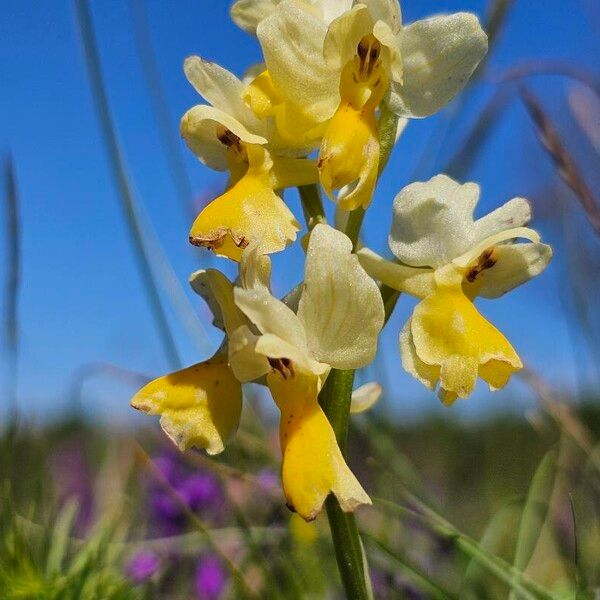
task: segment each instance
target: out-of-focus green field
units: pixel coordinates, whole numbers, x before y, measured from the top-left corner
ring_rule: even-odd
[[[4,430],[1,449],[0,592],[1,599],[156,598],[338,598],[341,593],[325,516],[308,525],[286,510],[278,481],[276,432],[263,429],[258,418],[249,411],[234,444],[217,460],[192,451],[182,456],[167,444],[158,430],[114,431],[94,428],[75,420],[40,430],[21,425]],[[467,426],[436,419],[403,428],[372,415],[354,419],[350,462],[373,499],[374,507],[359,511],[359,523],[369,555],[371,576],[376,598],[592,598],[600,585],[600,458],[596,442],[600,435],[600,410],[589,408],[573,412],[553,399],[546,399],[526,422],[509,416]]]

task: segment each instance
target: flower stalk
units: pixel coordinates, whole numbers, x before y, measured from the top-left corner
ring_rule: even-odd
[[[346,594],[348,598],[360,600],[372,597],[364,570],[366,563],[355,519],[353,514],[343,512],[335,496],[331,495],[326,500],[326,509],[339,570]],[[346,450],[351,398],[354,378],[354,370],[332,370],[320,395],[320,403],[333,428],[341,451],[345,456]]]
[[[326,501],[326,509],[339,570],[347,597],[354,599],[367,599],[372,597],[369,580],[365,573],[366,561],[354,515],[343,511],[334,495],[330,495]],[[319,397],[319,401],[335,433],[338,444],[345,458],[346,451],[354,371],[333,369],[329,375]],[[387,163],[396,138],[399,117],[384,107],[380,116],[379,127],[381,139],[379,167],[379,176]],[[326,222],[320,194],[317,185],[307,185],[298,187],[309,232],[318,223]],[[357,250],[360,232],[366,210],[358,208],[349,213],[345,232],[352,242],[353,252]],[[398,297],[397,291],[384,287],[382,295],[386,309],[386,321],[392,312]]]

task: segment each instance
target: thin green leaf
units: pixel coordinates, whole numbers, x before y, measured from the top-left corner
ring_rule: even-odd
[[[480,547],[485,551],[493,555],[499,556],[501,550],[506,543],[511,543],[511,550],[514,543],[514,538],[506,540],[515,530],[520,519],[522,502],[512,501],[496,512],[486,527],[479,542]],[[460,598],[477,600],[481,598],[484,591],[489,584],[486,579],[487,572],[473,558],[467,566],[461,588]]]
[[[518,571],[525,571],[528,565],[539,540],[542,529],[547,516],[557,470],[558,451],[555,447],[545,455],[534,475],[524,508],[521,520],[515,553],[514,566]],[[508,599],[514,600],[515,596],[512,592]]]
[[[462,533],[413,495],[407,492],[410,502],[416,506],[421,513],[382,499],[374,499],[377,507],[382,509],[403,519],[419,521],[447,542],[451,543],[459,551],[469,558],[475,560],[479,565],[518,592],[518,598],[528,600],[555,600],[556,596],[518,571],[511,565],[483,549],[477,541]]]
[[[75,519],[77,515],[79,507],[77,501],[72,501],[65,505],[58,515],[56,522],[51,534],[49,551],[46,563],[46,574],[51,577],[60,573],[68,552],[70,544],[70,537]]]
[[[106,146],[111,171],[117,187],[126,223],[131,235],[133,248],[148,300],[160,333],[165,351],[173,368],[181,364],[176,346],[160,296],[158,284],[169,297],[175,310],[189,333],[202,351],[207,351],[209,347],[209,340],[174,273],[153,229],[140,204],[136,199],[110,111],[110,107],[102,73],[99,54],[90,11],[87,0],[75,0],[75,4],[86,63],[90,79],[92,94],[95,103],[102,135]]]
[[[378,539],[373,534],[368,534],[363,532],[363,536],[368,542],[382,553],[393,565],[396,570],[404,575],[432,600],[451,600],[458,597],[454,594],[441,586],[435,581],[425,572],[410,562],[406,557],[401,555],[384,542]]]
[[[6,237],[7,249],[6,260],[7,268],[6,273],[5,294],[4,343],[6,347],[6,371],[9,376],[7,383],[8,388],[5,392],[5,396],[13,417],[17,416],[18,333],[18,300],[21,272],[20,222],[19,211],[19,199],[15,171],[12,157],[8,156],[5,161],[4,170],[4,179],[6,215]]]

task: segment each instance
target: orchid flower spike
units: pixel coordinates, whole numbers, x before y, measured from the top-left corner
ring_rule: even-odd
[[[186,112],[181,121],[181,133],[188,146],[203,163],[216,170],[229,171],[230,177],[227,191],[209,203],[200,213],[193,224],[189,237],[192,244],[210,249],[220,255],[239,261],[244,248],[252,242],[259,241],[265,254],[280,251],[296,238],[300,225],[276,191],[288,187],[315,183],[318,178],[315,162],[309,159],[290,157],[283,146],[272,143],[270,132],[273,128],[269,121],[259,120],[243,101],[242,96],[245,85],[230,72],[217,65],[193,56],[185,60],[184,71],[191,84],[210,104],[195,106]]]
[[[266,70],[247,88],[245,100],[259,118],[274,117],[278,134],[285,141],[298,140],[305,145],[320,145],[318,165],[321,183],[330,197],[338,189],[337,201],[345,211],[369,206],[378,175],[380,142],[378,112],[385,103],[388,110],[402,118],[420,118],[433,114],[449,102],[463,87],[487,51],[487,38],[475,16],[467,13],[437,16],[403,26],[398,0],[292,0],[252,2],[241,0],[231,9],[236,21],[249,30],[255,30],[264,54]]]
[[[369,363],[375,357],[378,335],[383,325],[384,310],[378,287],[363,269],[352,251],[352,243],[346,235],[324,224],[318,224],[310,234],[305,267],[305,277],[297,313],[272,295],[266,286],[236,287],[234,293],[235,303],[252,325],[239,328],[230,338],[229,357],[232,369],[239,381],[251,381],[266,376],[267,384],[280,411],[280,440],[283,454],[282,481],[288,505],[307,521],[315,518],[329,493],[335,494],[343,510],[351,511],[361,504],[371,503],[369,498],[345,462],[337,443],[334,432],[318,402],[318,395],[331,369],[356,369]],[[242,264],[246,279],[253,280],[257,254],[245,251]]]
[[[480,187],[472,182],[462,185],[443,175],[438,175],[427,182],[411,184],[402,190],[395,199],[392,229],[389,238],[389,247],[401,264],[387,261],[365,247],[358,252],[361,264],[374,277],[390,287],[415,296],[421,299],[400,335],[400,347],[403,366],[411,374],[432,390],[440,383],[440,397],[445,404],[452,404],[458,397],[467,398],[473,390],[478,376],[487,382],[492,390],[505,387],[512,373],[522,368],[521,360],[504,335],[479,313],[473,303],[474,297],[497,298],[539,274],[546,268],[552,256],[551,246],[543,244],[535,231],[525,227],[531,217],[530,205],[524,198],[515,198],[484,217],[474,220],[473,213],[479,198]],[[528,242],[515,243],[518,238]]]

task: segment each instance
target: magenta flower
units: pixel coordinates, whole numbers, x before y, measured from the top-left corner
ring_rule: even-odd
[[[196,569],[195,580],[195,591],[196,595],[199,600],[215,600],[219,598],[225,588],[226,582],[226,575],[220,562],[215,556],[207,556],[199,561]]]
[[[153,552],[147,551],[140,551],[131,558],[126,567],[126,574],[135,584],[143,583],[152,577],[157,571],[160,565],[159,559]]]

